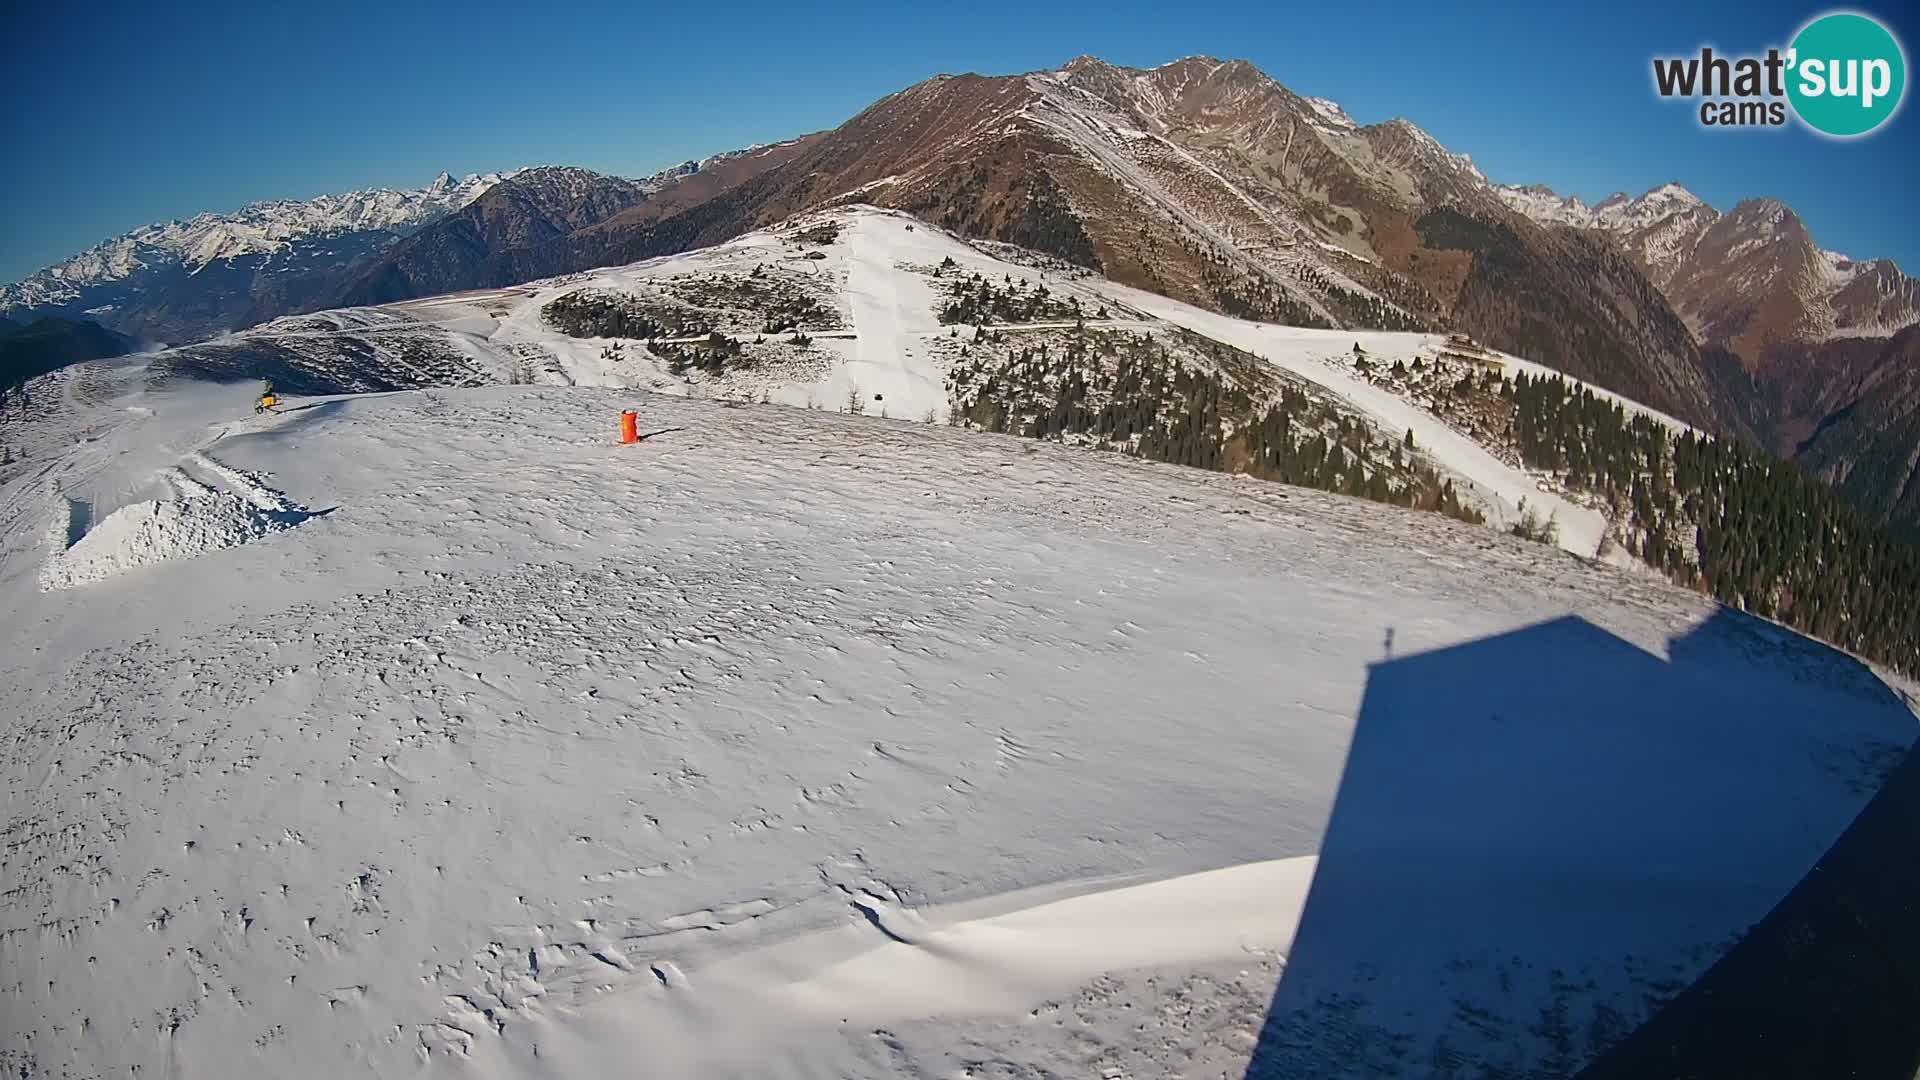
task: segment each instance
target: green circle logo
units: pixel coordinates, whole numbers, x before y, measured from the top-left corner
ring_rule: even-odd
[[[1830,136],[1845,138],[1866,134],[1887,121],[1899,108],[1905,89],[1905,61],[1902,49],[1890,31],[1871,17],[1854,13],[1834,13],[1818,17],[1801,29],[1790,45],[1787,94],[1795,112],[1810,128]]]

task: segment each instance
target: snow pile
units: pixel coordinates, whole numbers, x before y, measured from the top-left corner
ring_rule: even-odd
[[[173,497],[137,501],[114,510],[96,524],[87,520],[88,506],[63,497],[47,532],[49,551],[41,572],[41,588],[47,592],[95,583],[136,568],[198,556],[211,551],[237,546],[299,525],[311,515],[279,493],[263,485],[257,477],[227,467],[200,453],[189,459],[195,468],[232,490],[222,490],[200,482],[178,466],[165,471],[162,478]]]
[[[42,587],[48,590],[71,588],[96,582],[138,567],[185,558],[249,542],[293,525],[285,519],[271,517],[245,500],[223,492],[208,491],[180,498],[137,502],[114,511],[72,545],[51,553],[43,568]],[[62,541],[71,531],[73,508],[68,503],[68,513],[49,533]]]

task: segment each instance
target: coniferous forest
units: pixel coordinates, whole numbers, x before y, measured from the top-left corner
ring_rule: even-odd
[[[1491,429],[1475,426],[1476,438],[1506,444],[1525,466],[1544,472],[1609,516],[1611,541],[1674,581],[1915,676],[1920,671],[1920,549],[1892,536],[1798,468],[1733,441],[1682,433],[1562,377],[1521,375],[1511,381],[1470,375],[1445,388],[1448,405],[1511,417]],[[948,375],[953,422],[993,431],[1097,445],[1151,460],[1250,475],[1480,521],[1484,518],[1409,445],[1386,437],[1254,356],[1204,338],[1088,330],[1083,326],[1047,341],[979,330]]]
[[[1077,329],[1062,345],[1021,346],[981,334],[949,373],[954,421],[990,431],[1092,444],[1162,462],[1251,475],[1481,522],[1484,516],[1461,501],[1453,486],[1400,440],[1384,438],[1368,424],[1294,385],[1284,384],[1270,366],[1243,351],[1189,335],[1177,339],[1179,356],[1164,342],[1129,333]]]
[[[1908,674],[1920,676],[1920,550],[1887,534],[1820,482],[1788,463],[1733,442],[1686,433],[1675,437],[1662,425],[1556,376],[1530,377],[1522,374],[1510,385],[1515,445],[1526,465],[1555,473],[1570,490],[1597,495],[1612,507],[1633,554],[1679,583],[1704,590],[1723,602],[1776,620]]]

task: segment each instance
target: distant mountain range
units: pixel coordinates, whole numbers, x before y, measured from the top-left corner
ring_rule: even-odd
[[[499,184],[454,213],[442,217],[354,268],[334,297],[334,306],[375,304],[464,289],[517,283],[545,275],[543,253],[575,243],[575,237],[592,237],[601,225],[649,219],[693,203],[785,160],[797,142],[723,153],[697,162],[689,162],[637,183],[562,166],[531,169]],[[565,262],[570,267],[585,268],[622,260],[589,239],[586,257]]]
[[[457,181],[443,173],[425,188],[407,191],[376,189],[300,201],[277,200],[252,204],[232,214],[203,213],[190,219],[146,226],[98,245],[0,290],[0,314],[93,319],[119,332],[160,342],[197,339],[258,322],[311,295],[304,283],[313,282],[395,242],[399,237],[468,203],[510,174],[490,174]]]
[[[1562,199],[1544,187],[1498,187],[1501,197],[1514,209],[1540,223],[1598,230],[1615,236],[1703,341],[1726,345],[1745,355],[1780,341],[1814,342],[1843,337],[1886,337],[1920,321],[1920,283],[1902,274],[1890,260],[1863,261],[1817,247],[1801,220],[1785,205],[1773,199],[1750,199],[1722,215],[1676,183],[1668,183],[1634,199],[1619,193],[1588,209],[1578,198]]]
[[[475,175],[457,181],[444,172],[424,188],[402,191],[375,189],[299,201],[277,200],[252,204],[232,214],[203,213],[188,220],[149,225],[103,243],[0,290],[0,314],[16,320],[44,316],[91,320],[142,341],[176,343],[200,340],[286,314],[341,306],[383,272],[380,258],[428,227],[448,221],[436,240],[462,249],[454,261],[480,257],[493,245],[526,245],[589,225],[735,154],[688,162],[643,180],[626,180],[576,168],[548,167]],[[418,260],[423,244],[408,250]]]
[[[1406,119],[1359,126],[1333,101],[1297,95],[1245,62],[1192,57],[1150,69],[1122,68],[1083,56],[1057,69],[1010,76],[940,75],[885,97],[834,130],[709,159],[635,182],[559,166],[302,203],[264,203],[235,215],[139,230],[0,292],[0,313],[81,315],[136,336],[187,339],[278,315],[527,281],[706,246],[817,207],[859,200],[906,211],[964,234],[1046,252],[1147,290],[1258,320],[1334,327],[1456,330],[1625,394],[1707,430],[1747,439],[1813,467],[1877,516],[1920,522],[1910,431],[1920,377],[1906,360],[1920,312],[1920,288],[1889,261],[1859,261],[1818,248],[1789,207],[1755,199],[1721,214],[1676,184],[1590,206],[1542,188],[1501,186]]]

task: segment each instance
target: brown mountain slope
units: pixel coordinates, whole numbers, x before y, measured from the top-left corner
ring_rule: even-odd
[[[1833,327],[1831,318],[1819,304],[1806,301],[1820,289],[1821,258],[1801,220],[1780,202],[1766,199],[1744,201],[1706,226],[1693,242],[1689,256],[1674,267],[1664,288],[1669,300],[1691,320],[1703,342],[1724,346],[1753,362],[1775,342],[1817,340]]]
[[[1658,292],[1617,249],[1600,238],[1565,228],[1528,241],[1519,236],[1522,225],[1486,225],[1450,209],[1425,214],[1417,225],[1426,248],[1470,250],[1475,255],[1452,304],[1455,322],[1507,351],[1530,358],[1650,404],[1688,403],[1677,415],[1706,427],[1701,418],[1724,419],[1727,403],[1717,398],[1684,323],[1662,301]],[[1688,357],[1685,366],[1642,363],[1646,356]]]
[[[1702,345],[1723,430],[1742,435],[1827,477],[1848,500],[1902,529],[1920,530],[1920,500],[1914,493],[1912,458],[1920,439],[1920,397],[1911,392],[1916,378],[1910,329],[1920,323],[1920,283],[1887,260],[1861,261],[1819,248],[1800,217],[1776,199],[1749,199],[1722,215],[1674,183],[1633,198],[1617,194],[1591,209],[1539,187],[1497,189],[1510,206],[1535,220],[1576,226],[1614,242],[1648,274]]]
[[[783,162],[806,140],[723,155],[639,182],[563,166],[526,170],[491,189],[466,208],[414,234],[370,262],[358,266],[331,300],[337,306],[365,305],[527,280],[517,268],[519,254],[558,242],[621,214],[639,212],[657,198],[662,204],[652,215],[669,215],[686,206],[702,204],[730,186]]]
[[[499,284],[642,259],[721,241],[812,207],[854,200],[902,209],[967,235],[1019,244],[1096,268],[1116,280],[1242,316],[1311,325],[1417,329],[1453,327],[1623,391],[1704,426],[1712,426],[1716,407],[1698,351],[1633,262],[1537,226],[1510,211],[1475,168],[1405,120],[1361,128],[1331,103],[1298,96],[1245,63],[1192,58],[1149,70],[1118,68],[1084,56],[1055,71],[1009,76],[939,76],[883,98],[837,129],[794,143],[785,159],[706,198],[668,201],[677,189],[566,236],[490,255],[476,285]]]
[[[1722,215],[1677,184],[1666,184],[1634,199],[1619,193],[1590,208],[1540,187],[1497,187],[1502,199],[1516,211],[1540,223],[1588,228],[1614,238],[1656,283],[1705,344],[1730,348],[1751,364],[1770,346],[1786,341],[1809,343],[1840,336],[1886,337],[1920,320],[1920,282],[1901,273],[1890,260],[1862,261],[1819,248],[1800,217],[1777,199],[1748,199]]]
[[[1844,348],[1853,374],[1833,398],[1839,401],[1793,449],[1796,462],[1831,483],[1841,495],[1898,532],[1920,540],[1920,327],[1915,325],[1889,338],[1830,342],[1826,349]],[[1823,372],[1836,369],[1839,364],[1825,357],[1814,366]]]

